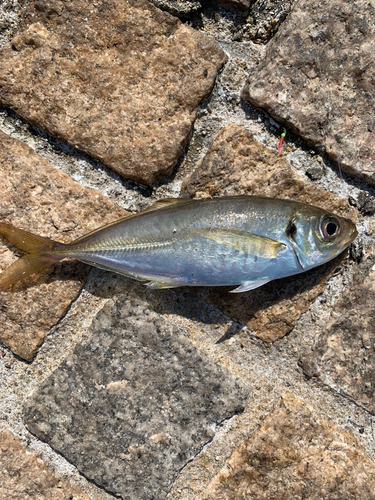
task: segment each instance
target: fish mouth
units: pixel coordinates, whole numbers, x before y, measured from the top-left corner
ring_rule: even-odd
[[[356,227],[354,223],[349,219],[342,218],[342,221],[344,221],[344,230],[343,232],[345,235],[342,240],[342,245],[343,249],[347,248],[355,239],[358,235],[358,232]]]

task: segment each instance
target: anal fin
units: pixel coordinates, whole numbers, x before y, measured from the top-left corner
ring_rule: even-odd
[[[148,288],[155,289],[160,289],[175,288],[188,285],[186,284],[188,283],[169,280],[152,280],[145,283],[144,283]]]

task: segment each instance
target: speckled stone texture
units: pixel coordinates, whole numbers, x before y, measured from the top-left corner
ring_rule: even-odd
[[[168,12],[173,15],[183,18],[187,17],[191,14],[201,10],[202,6],[201,2],[197,0],[151,0],[149,1],[159,8]]]
[[[0,101],[49,133],[96,157],[124,176],[148,184],[153,183],[159,176],[170,174],[188,139],[198,103],[211,91],[217,72],[226,61],[226,56],[215,41],[183,24],[177,19],[144,0],[109,0],[105,2],[49,0],[39,0],[30,4],[24,12],[20,30],[13,40],[0,53]]]
[[[214,1],[218,6],[227,7],[244,11],[248,10],[250,6],[251,0],[214,0]]]
[[[57,478],[49,471],[41,458],[35,453],[29,452],[19,439],[7,430],[0,433],[0,466],[1,470],[0,481],[0,498],[3,500],[91,500],[77,487],[69,484],[66,480]]]
[[[350,218],[355,221],[358,215],[348,202],[316,187],[301,178],[277,152],[266,148],[257,141],[241,126],[232,124],[220,130],[203,160],[192,174],[183,183],[180,195],[199,198],[210,196],[214,197],[229,195],[256,195],[289,199],[315,205]],[[345,258],[345,254],[330,263],[301,275],[274,281],[258,289],[246,293],[238,294],[223,293],[222,288],[200,289],[199,294],[204,300],[214,304],[230,316],[246,324],[252,333],[269,342],[274,341],[282,337],[293,329],[298,319],[310,306],[312,302],[324,289],[327,281],[341,260]]]
[[[126,500],[160,500],[164,498],[181,468],[215,435],[214,426],[244,408],[249,392],[231,374],[200,354],[191,342],[161,316],[152,311],[147,303],[132,295],[125,294],[120,298],[109,301],[95,319],[92,328],[92,336],[88,344],[78,345],[73,353],[39,388],[29,402],[25,411],[25,421],[30,431],[47,442],[76,466],[86,476],[102,487]]]
[[[201,0],[149,0],[158,7],[180,17],[184,17],[188,14],[194,13],[202,9],[202,8],[206,2]],[[213,0],[213,3],[219,6],[227,7],[242,10],[248,10],[250,5],[251,0]]]
[[[51,167],[49,163],[33,152],[28,146],[0,132],[0,220],[14,225],[22,229],[63,242],[69,242],[94,229],[117,219],[127,213],[95,191],[88,189],[75,182],[67,175]],[[87,273],[88,267],[82,264],[64,262],[47,269],[11,287],[8,291],[0,292],[0,340],[22,359],[31,360],[51,327],[57,323],[79,292]],[[15,248],[1,239],[0,244],[0,271],[4,270],[20,256]]]
[[[308,377],[317,377],[334,389],[345,395],[375,415],[375,307],[374,303],[375,285],[375,246],[368,250],[363,262],[359,265],[353,282],[350,286],[350,292],[338,302],[334,308],[332,319],[325,329],[305,351],[300,358],[300,364]]]
[[[251,500],[255,499],[274,500],[365,500],[375,500],[375,464],[367,458],[356,438],[351,433],[340,430],[328,421],[316,414],[312,408],[294,395],[286,394],[279,408],[275,409],[263,422],[259,428],[233,453],[217,476],[212,480],[207,489],[197,500]]]
[[[323,146],[331,157],[339,162],[341,167],[374,183],[375,179],[375,149],[373,137],[375,128],[375,113],[373,96],[375,91],[375,68],[373,61],[375,38],[375,26],[373,22],[375,11],[375,3],[364,0],[349,3],[342,0],[324,0],[318,3],[307,0],[298,0],[290,14],[269,45],[264,59],[254,68],[244,89],[243,96],[257,106],[261,107],[316,146]]]
[[[248,30],[251,39],[256,43],[267,43],[275,34],[290,12],[296,0],[256,0],[251,2],[250,15],[250,19],[249,19],[251,26]]]

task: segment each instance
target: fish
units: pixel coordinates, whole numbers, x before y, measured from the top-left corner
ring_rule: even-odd
[[[0,290],[4,290],[13,284],[51,264],[70,258],[141,281],[151,288],[161,289],[185,286],[238,286],[231,292],[247,292],[274,280],[298,274],[328,262],[346,249],[357,236],[356,225],[350,220],[333,214],[321,208],[289,200],[252,196],[234,196],[194,200],[181,198],[161,200],[142,212],[127,216],[94,231],[66,245],[22,230],[0,221],[0,235],[21,250],[27,253],[0,275]]]

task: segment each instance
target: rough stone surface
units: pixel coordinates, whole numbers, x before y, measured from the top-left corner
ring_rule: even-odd
[[[149,1],[159,8],[168,12],[173,15],[177,16],[183,19],[195,12],[199,11],[202,7],[201,2],[196,0],[151,0]]]
[[[0,184],[1,188],[0,207],[0,220],[32,232],[63,242],[69,242],[86,233],[118,218],[126,213],[97,192],[86,188],[73,181],[65,174],[51,167],[49,163],[33,152],[28,146],[0,132]],[[78,263],[61,263],[31,277],[23,282],[12,286],[10,291],[0,292],[0,340],[16,354],[26,360],[31,360],[51,327],[57,323],[80,290],[87,273],[88,267]],[[0,269],[4,270],[19,257],[12,251],[16,249],[4,241],[0,247]]]
[[[350,3],[339,0],[325,0],[319,3],[306,0],[298,0],[289,16],[270,43],[265,57],[252,72],[242,96],[257,106],[262,107],[279,120],[318,147],[323,146],[331,157],[340,163],[341,167],[374,183],[375,179],[374,146],[373,135],[375,127],[374,113],[375,69],[373,58],[375,39],[375,26],[372,20],[375,14],[375,3],[362,0]]]
[[[313,409],[294,395],[286,394],[283,398],[281,405],[268,416],[261,425],[231,456],[224,467],[212,481],[200,498],[204,500],[248,500],[252,499],[283,500],[287,498],[293,500],[307,499],[312,500],[371,500],[375,498],[375,464],[367,458],[353,434],[341,430],[315,413]]]
[[[214,0],[214,1],[218,6],[234,8],[245,11],[249,9],[251,1],[252,0]]]
[[[361,192],[358,196],[358,197],[353,204],[353,206],[357,207],[364,215],[368,215],[372,216],[375,215],[375,197],[370,195],[368,192]]]
[[[255,43],[267,43],[275,34],[290,12],[296,0],[256,0],[251,4],[250,13],[250,18],[248,22],[250,25],[247,29],[248,37],[252,39]]]
[[[191,15],[199,11],[208,5],[209,10],[212,8],[209,2],[193,0],[150,0],[151,3],[164,10],[183,19],[187,18],[187,19],[191,18]],[[226,7],[234,9],[239,9],[240,11],[244,11],[248,10],[251,2],[251,0],[213,0],[213,5],[221,7]]]
[[[18,26],[20,6],[18,2],[14,2],[14,0],[2,0],[0,4],[0,47],[7,43],[8,39],[14,35]]]
[[[320,379],[307,377],[297,364],[306,347],[315,343],[331,322],[332,309],[344,294],[355,301],[355,289],[351,287],[352,278],[361,262],[361,251],[366,252],[375,238],[374,203],[375,187],[341,173],[339,166],[332,165],[322,153],[294,136],[288,128],[284,146],[284,156],[274,155],[274,170],[258,158],[262,173],[258,175],[258,182],[270,171],[269,182],[284,176],[295,180],[297,190],[301,180],[285,169],[284,159],[290,162],[291,168],[304,178],[303,194],[314,185],[346,199],[359,211],[357,226],[360,234],[351,249],[353,260],[344,262],[340,269],[328,282],[321,295],[314,300],[310,308],[300,319],[292,331],[276,342],[268,343],[254,336],[239,323],[185,289],[151,290],[136,282],[96,269],[91,270],[82,292],[63,317],[46,337],[32,363],[26,363],[15,355],[0,342],[0,430],[10,429],[31,449],[40,455],[48,468],[60,477],[68,478],[71,484],[79,484],[90,500],[113,500],[118,497],[88,479],[71,463],[37,436],[32,435],[25,425],[23,411],[26,401],[60,366],[84,338],[86,352],[85,363],[90,354],[94,359],[111,340],[110,332],[94,351],[90,350],[89,325],[106,301],[131,290],[152,303],[155,311],[186,334],[204,359],[208,358],[230,372],[247,385],[252,391],[245,410],[215,427],[215,437],[207,443],[199,453],[177,473],[166,500],[199,500],[205,493],[209,484],[224,466],[226,461],[240,445],[252,437],[263,421],[276,408],[281,394],[290,389],[323,415],[328,415],[331,423],[354,434],[370,459],[375,461],[375,418],[362,403],[357,404],[341,391],[343,386],[328,386]],[[266,146],[274,150],[281,133],[281,125],[250,103],[240,99],[241,91],[249,75],[256,74],[268,47],[248,41],[266,41],[272,22],[290,1],[253,0],[249,12],[218,7],[213,0],[202,0],[202,10],[187,12],[184,21],[201,33],[208,34],[219,43],[228,55],[228,62],[217,79],[210,96],[200,105],[189,142],[172,175],[153,188],[138,185],[133,181],[124,181],[97,160],[79,151],[75,151],[65,142],[45,135],[40,128],[31,126],[8,108],[0,107],[0,130],[28,145],[51,165],[87,187],[97,189],[123,208],[133,212],[146,208],[157,199],[179,196],[182,180],[192,172],[209,148],[214,134],[229,123],[242,125]],[[11,43],[21,22],[21,33],[27,29],[25,18],[17,15],[27,2],[36,8],[45,6],[45,0],[0,0],[0,47]],[[97,428],[102,429],[108,423],[99,408],[96,419],[90,419],[91,428],[83,427],[80,434],[81,419],[74,422],[76,432],[67,435],[76,449],[76,442],[84,443],[88,439],[87,448],[81,449],[87,460],[101,460],[95,456],[96,448],[89,452],[91,440]],[[229,193],[232,182],[232,195],[238,192],[239,181],[231,178],[231,165],[234,174],[246,180],[251,177],[233,161],[233,156],[228,155],[227,165],[223,166],[222,182]],[[291,486],[298,480],[311,492],[311,484],[315,484],[322,499],[325,494],[319,487],[319,479],[312,478],[313,468],[300,469],[296,466]],[[70,403],[96,409],[89,397],[81,403],[75,396],[80,389],[73,376],[71,393],[63,387],[65,397]],[[268,492],[269,500],[273,494],[270,490],[278,487],[277,476],[284,478],[289,468],[280,469],[272,475],[267,467],[258,468],[256,474],[267,473],[270,478]],[[340,465],[331,454],[332,460],[313,465],[319,473],[323,466],[322,476],[336,473]],[[364,477],[360,469],[366,469],[369,460],[361,453],[354,456],[353,462],[359,480]],[[36,231],[61,239],[59,233],[47,218]],[[298,440],[302,441],[303,436],[296,426],[301,414],[296,411],[288,415],[293,417],[290,427]],[[17,198],[21,208],[23,199],[31,196],[29,169],[25,167],[26,190]],[[163,430],[156,429],[151,436],[150,445],[163,447]],[[22,86],[30,90],[30,79],[39,82],[43,68],[38,66],[35,74],[18,86],[22,95]],[[303,490],[294,495],[285,488],[282,500],[302,500],[305,496]],[[39,321],[40,309],[37,301],[34,308],[34,314],[25,325],[30,328]],[[92,99],[95,82],[86,81],[89,108],[97,105]],[[22,153],[12,144],[15,157],[20,156],[24,165],[34,155],[29,151]],[[69,43],[74,47],[81,32],[77,30],[66,38],[67,51],[71,50]],[[140,43],[142,32],[132,28],[127,30],[131,35],[130,44]],[[361,495],[360,500],[367,500],[369,492],[357,486],[351,496]],[[279,283],[280,290],[274,287],[267,297],[284,293],[287,280]],[[138,482],[141,486],[158,473],[156,466]],[[316,425],[312,444],[320,443],[321,427]],[[92,9],[105,7],[106,0],[92,0]],[[33,196],[36,214],[43,213],[37,195]],[[279,324],[275,315],[275,323],[269,322],[269,327],[286,329],[281,318]],[[183,0],[162,0],[166,4],[188,6]],[[347,120],[363,119],[356,113],[357,105],[354,100],[350,105],[355,114]],[[320,3],[322,20],[332,3]],[[85,219],[95,224],[95,213],[101,209],[93,206],[92,213]],[[125,459],[128,474],[137,469],[137,460],[134,467]],[[116,467],[116,462],[105,459],[103,463],[107,468]],[[111,440],[107,445],[104,437],[100,446],[117,449]],[[76,81],[67,91],[75,100]],[[52,17],[54,6],[59,7],[60,3],[48,0]],[[257,315],[260,319],[264,304],[259,299]],[[363,310],[358,306],[358,316],[363,315],[367,325],[368,318]],[[117,439],[117,426],[107,430]],[[109,24],[106,29],[115,35],[118,31]],[[239,153],[241,161],[247,166],[249,159]],[[32,170],[34,174],[38,165],[45,165],[39,158]],[[349,474],[343,480],[350,493]],[[69,227],[70,217],[64,217],[64,227]],[[295,299],[301,293],[301,282],[296,289]],[[65,0],[66,5],[79,5],[76,1]],[[294,14],[292,10],[283,24],[288,23]],[[360,351],[352,348],[355,362]],[[304,25],[301,23],[300,36],[305,37]],[[82,355],[75,357],[75,364],[79,366]],[[238,297],[240,307],[247,294]],[[260,500],[260,494],[250,496],[251,500]],[[16,175],[15,187],[23,185]],[[50,30],[48,36],[51,41],[56,31]],[[288,318],[289,310],[286,306],[284,315],[279,317]],[[277,432],[279,420],[272,428],[272,433]],[[1,203],[3,180],[0,179],[0,199]],[[109,387],[113,391],[122,387],[116,384]],[[49,420],[56,412],[52,407],[49,412]],[[131,455],[131,450],[120,450],[126,456]],[[108,380],[108,384],[120,381],[114,377]],[[87,53],[86,45],[82,42],[82,54]],[[18,302],[18,310],[22,312],[24,303]],[[151,85],[144,92],[145,96],[153,90]],[[337,310],[339,320],[346,312]],[[120,344],[120,351],[126,351],[128,346]],[[119,15],[127,3],[122,0]],[[33,220],[33,210],[25,216]],[[60,234],[69,238],[71,230]],[[222,296],[233,297],[222,289]],[[4,75],[4,68],[0,62],[0,74]],[[83,70],[78,73],[77,80],[85,74]],[[318,278],[325,269],[316,270]],[[0,472],[0,483],[4,475],[3,467]],[[305,92],[302,80],[299,92]],[[11,170],[5,181],[11,182]],[[236,312],[234,303],[231,314],[235,317]],[[346,7],[360,3],[343,3]],[[280,35],[278,45],[285,44]],[[58,386],[52,389],[55,394],[60,390]],[[115,398],[115,394],[107,395],[106,399]],[[181,48],[177,43],[175,47],[177,54]],[[137,494],[132,494],[131,500],[137,500]],[[23,107],[26,114],[28,106],[27,101]],[[310,275],[302,275],[305,283]],[[373,24],[373,18],[368,17],[369,25]],[[297,310],[297,302],[293,303],[292,309]],[[244,322],[249,320],[243,310]],[[373,306],[365,299],[369,310]],[[203,385],[206,372],[200,378]],[[314,422],[321,418],[313,414]],[[368,482],[374,492],[371,477]],[[102,58],[98,48],[98,56],[101,64]],[[286,67],[290,61],[281,60]],[[272,79],[262,83],[269,86]],[[229,179],[228,183],[223,183],[226,175]],[[343,347],[339,344],[335,346],[339,351]],[[65,425],[72,425],[67,417]],[[139,417],[136,425],[143,425]],[[82,102],[78,100],[76,105],[82,107]],[[40,311],[45,315],[47,306]],[[293,448],[300,450],[298,442]],[[88,196],[83,191],[82,200]],[[253,143],[246,139],[246,146]],[[108,364],[117,363],[113,358]],[[345,42],[343,50],[350,46]],[[147,53],[141,60],[147,61]],[[30,227],[26,219],[25,229]],[[362,377],[362,365],[358,369]],[[121,403],[120,414],[112,413],[121,418]],[[274,99],[270,92],[267,98]],[[323,99],[322,106],[329,102]],[[250,164],[250,175],[254,169]],[[144,124],[142,115],[139,123]],[[372,350],[363,348],[364,353]],[[289,34],[283,30],[283,37]],[[63,57],[57,54],[59,62]],[[297,278],[290,278],[295,284]],[[87,230],[82,226],[82,234]],[[320,366],[324,367],[317,356]],[[73,273],[67,270],[67,276]],[[17,311],[14,307],[14,318]],[[341,487],[338,481],[338,492]],[[81,43],[79,38],[77,48]]]
[[[47,468],[45,464],[38,454],[27,451],[21,441],[9,431],[4,431],[0,433],[0,465],[1,469],[0,484],[0,498],[3,500],[90,500],[79,488],[69,484],[66,480],[60,479],[53,475]]]
[[[148,184],[153,183],[159,176],[170,174],[188,139],[198,103],[211,91],[217,72],[226,60],[226,56],[214,40],[182,24],[175,18],[144,0],[110,0],[104,3],[79,0],[73,2],[40,0],[25,9],[20,30],[10,44],[6,45],[0,53],[0,101],[52,135],[64,140],[99,159],[124,176]]]
[[[208,359],[202,358],[192,343],[173,326],[150,309],[147,303],[126,293],[119,299],[109,301],[94,321],[89,345],[78,345],[73,353],[38,389],[29,402],[25,412],[25,421],[30,431],[47,442],[76,466],[87,477],[106,489],[126,499],[164,499],[179,470],[216,434],[213,426],[243,409],[249,392],[231,374]]]
[[[192,174],[182,184],[181,195],[200,198],[209,196],[242,195],[258,195],[290,199],[322,207],[333,212],[356,220],[356,211],[345,201],[308,183],[291,169],[289,165],[277,152],[266,148],[257,141],[241,126],[232,124],[219,131],[205,157]],[[327,281],[343,257],[341,256],[330,263],[298,276],[272,282],[260,288],[244,294],[228,294],[217,288],[201,289],[199,295],[207,301],[216,305],[231,317],[237,319],[246,324],[253,333],[264,340],[271,342],[280,338],[292,330],[298,319],[309,307],[312,302],[324,289]]]
[[[327,385],[344,394],[375,415],[375,307],[374,303],[375,283],[375,247],[373,246],[367,253],[363,261],[358,267],[356,274],[350,287],[350,291],[334,308],[332,320],[322,333],[316,338],[314,343],[301,356],[300,363],[306,375],[319,378]]]

